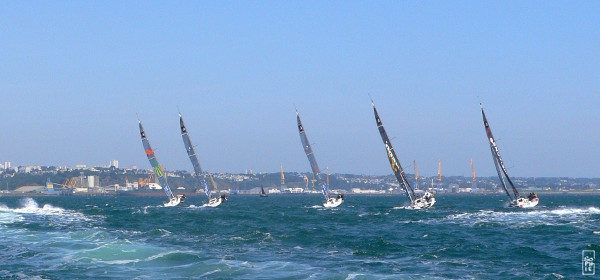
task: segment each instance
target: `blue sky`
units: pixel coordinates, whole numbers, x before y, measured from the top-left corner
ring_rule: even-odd
[[[195,1],[1,1],[0,12],[0,160],[19,165],[98,165],[117,158],[122,166],[149,168],[139,137],[136,112],[141,119],[159,160],[168,169],[192,170],[179,133],[177,107],[181,110],[204,169],[215,172],[242,172],[249,168],[259,172],[277,172],[281,162],[287,171],[310,171],[295,125],[294,104],[298,109],[320,166],[334,173],[374,174],[378,175],[391,173],[375,123],[368,94],[372,96],[402,164],[412,174],[412,160],[417,161],[421,175],[433,176],[441,159],[443,175],[470,175],[469,159],[473,158],[479,176],[495,175],[478,105],[481,100],[511,176],[553,176],[600,177],[600,19],[600,2],[589,1]]]

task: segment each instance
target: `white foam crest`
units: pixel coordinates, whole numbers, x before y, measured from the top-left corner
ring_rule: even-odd
[[[31,214],[43,216],[59,216],[65,220],[70,221],[75,221],[80,220],[87,221],[91,220],[83,214],[74,211],[68,210],[48,204],[46,204],[40,208],[39,205],[34,199],[27,197],[19,201],[21,207],[12,209],[4,205],[0,206],[0,211],[4,212],[22,214]]]
[[[358,213],[358,217],[371,216],[378,216],[382,214],[381,212],[377,212],[371,213],[364,212],[359,214]]]
[[[551,210],[550,213],[560,215],[581,214],[600,214],[600,209],[595,207],[590,207],[586,209],[572,208],[566,208],[554,210]]]
[[[157,230],[160,234],[161,232],[161,235],[162,237],[169,236],[173,233],[169,231],[164,229],[158,228]]]
[[[122,265],[127,264],[140,262],[140,260],[139,259],[125,260],[114,260],[106,261],[100,260],[93,258],[92,261],[102,263],[116,265]]]
[[[183,253],[192,253],[192,251],[186,251],[174,250],[172,251],[162,252],[151,256],[146,258],[145,261],[150,261],[154,260],[159,259],[172,254]]]
[[[213,274],[223,271],[220,269],[216,269],[211,271],[201,274],[203,275],[200,275],[200,278],[203,278],[212,274]]]
[[[0,211],[0,224],[9,224],[17,222],[20,222],[24,220],[24,217],[15,213],[8,212],[1,209],[0,208],[1,213]]]
[[[344,279],[346,280],[350,280],[354,279],[358,276],[365,276],[365,274],[355,273],[351,273]]]
[[[461,223],[462,222],[468,222],[469,224],[486,223],[492,223],[515,224],[521,225],[552,224],[559,220],[563,222],[571,220],[579,221],[587,216],[591,215],[600,214],[600,209],[595,207],[590,207],[588,208],[567,208],[544,210],[535,210],[531,211],[521,210],[506,212],[500,212],[489,210],[483,210],[473,213],[460,213],[450,215],[442,219]]]
[[[391,209],[395,210],[422,210],[424,209],[412,206],[408,205],[410,206],[396,206]]]

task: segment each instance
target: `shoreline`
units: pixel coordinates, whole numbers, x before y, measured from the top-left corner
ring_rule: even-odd
[[[123,194],[107,193],[91,193],[61,194],[28,193],[22,193],[4,192],[0,193],[0,197],[92,197],[96,196],[117,197],[161,197],[166,195],[161,191],[155,193],[143,192],[135,193],[135,192]],[[549,191],[535,192],[540,195],[600,195],[600,191],[594,191]],[[505,194],[501,192],[480,192],[474,193],[462,192],[460,193],[438,193],[434,196],[477,196],[498,195]],[[404,195],[400,193],[386,193],[382,194],[378,193],[356,193],[344,192],[344,196],[383,196]],[[321,196],[321,193],[271,193],[267,196]],[[185,192],[173,192],[176,194],[184,194],[189,197],[201,196],[205,196],[205,193]],[[259,196],[259,193],[229,193],[228,196]],[[528,191],[522,193],[530,193]]]

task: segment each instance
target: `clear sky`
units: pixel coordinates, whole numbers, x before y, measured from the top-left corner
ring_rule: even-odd
[[[368,94],[372,96],[403,166],[412,174],[412,161],[417,160],[421,176],[436,175],[438,160],[442,160],[442,175],[470,175],[469,159],[473,158],[479,176],[496,175],[478,107],[481,100],[511,176],[551,176],[600,177],[600,1],[158,1],[0,1],[0,161],[11,161],[13,165],[100,165],[117,158],[122,166],[150,168],[139,137],[136,112],[141,119],[160,162],[169,170],[191,169],[178,128],[178,107],[183,115],[204,169],[215,172],[241,172],[250,168],[257,172],[277,172],[282,162],[286,171],[311,171],[297,132],[294,105],[298,108],[321,169],[329,166],[331,173],[391,174],[383,144],[377,130]]]

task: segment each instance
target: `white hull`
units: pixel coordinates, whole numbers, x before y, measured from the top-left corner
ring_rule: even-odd
[[[524,198],[522,197],[516,200],[518,201],[515,202],[515,206],[521,208],[531,208],[536,206],[539,202],[539,198],[537,197],[536,197],[531,200],[527,199],[529,198]]]
[[[435,198],[430,198],[429,202],[422,198],[419,198],[413,202],[412,207],[414,209],[426,209],[432,207],[435,203],[436,202]]]
[[[426,209],[431,207],[435,204],[436,200],[429,192],[425,192],[425,194],[421,197],[413,201],[412,206],[411,204],[411,209]]]
[[[323,205],[324,207],[329,208],[333,208],[338,206],[342,204],[344,200],[343,201],[343,197],[337,197],[339,198],[331,197],[327,199]]]
[[[176,206],[183,202],[185,199],[186,198],[182,195],[176,195],[176,196],[172,198],[167,202],[166,201],[163,205],[166,207],[171,207]]]
[[[205,205],[211,207],[216,207],[220,205],[223,201],[224,200],[220,197],[216,197],[218,198],[213,198],[209,200],[209,202]]]

